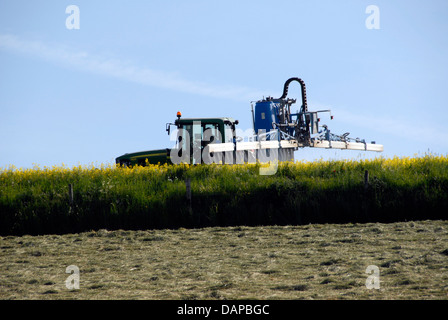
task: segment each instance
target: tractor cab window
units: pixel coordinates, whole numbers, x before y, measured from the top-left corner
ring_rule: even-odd
[[[202,124],[199,122],[191,124],[184,124],[179,128],[183,130],[182,139],[185,143],[190,140],[190,143],[197,141],[205,140],[211,140],[206,142],[221,143],[222,141],[222,135],[219,129],[219,124]],[[207,136],[204,135],[204,132],[208,130]]]
[[[191,138],[193,134],[192,129],[193,126],[191,125],[184,125],[180,128],[182,129],[182,133],[179,148],[181,148],[183,150],[191,150]]]
[[[209,143],[221,143],[222,141],[222,136],[219,130],[219,125],[217,124],[206,124],[203,126],[204,132],[207,131],[207,135],[203,135],[204,142],[204,146],[208,144]]]
[[[225,123],[224,127],[225,143],[233,143],[234,141],[234,132],[233,127],[231,123]]]
[[[203,131],[200,122],[193,122],[193,124],[184,124],[179,128],[182,130],[181,135],[181,139],[179,142],[179,147],[183,150],[188,150],[190,157],[190,163],[195,164],[200,163],[201,141]]]
[[[191,124],[185,124],[180,127],[182,130],[182,139],[179,147],[186,151],[189,147],[190,152],[190,156],[193,164],[197,164],[201,162],[201,155],[203,151],[204,147],[210,143],[223,143],[222,135],[219,129],[219,124],[207,124],[196,121]],[[206,135],[203,134],[207,131]]]

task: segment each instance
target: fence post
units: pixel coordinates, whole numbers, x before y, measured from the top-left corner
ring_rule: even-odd
[[[369,186],[369,174],[368,170],[365,170],[364,177],[364,189],[367,190]]]
[[[186,185],[186,197],[189,203],[190,209],[191,207],[191,181],[190,179],[186,179],[185,183]]]
[[[69,198],[70,206],[73,206],[74,200],[73,185],[71,184],[68,185],[69,191]]]

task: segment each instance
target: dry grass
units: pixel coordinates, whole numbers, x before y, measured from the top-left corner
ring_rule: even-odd
[[[448,299],[448,221],[421,221],[386,224],[372,223],[368,224],[244,227],[138,231],[101,231],[62,235],[0,237],[0,299],[7,299]],[[64,286],[68,275],[65,270],[71,264],[80,268],[80,289],[71,291]],[[365,283],[368,276],[365,269],[370,265],[377,265],[380,271],[380,290],[367,289]]]

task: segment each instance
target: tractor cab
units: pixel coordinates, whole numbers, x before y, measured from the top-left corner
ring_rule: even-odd
[[[228,117],[216,118],[181,118],[181,114],[179,111],[177,114],[178,119],[173,123],[166,123],[166,130],[169,135],[170,134],[171,126],[175,126],[178,131],[177,134],[177,144],[176,149],[183,150],[188,150],[192,161],[189,163],[196,164],[201,163],[201,156],[204,149],[210,143],[218,144],[225,143],[235,143],[236,139],[235,132],[235,127],[238,123],[238,121]]]

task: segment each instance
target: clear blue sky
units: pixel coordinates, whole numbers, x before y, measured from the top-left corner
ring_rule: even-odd
[[[421,155],[427,152],[448,154],[447,120],[448,116],[448,1],[361,0],[277,1],[228,0],[224,1],[137,1],[60,1],[1,0],[0,6],[0,168],[13,164],[18,167],[114,163],[114,158],[124,153],[173,146],[165,130],[165,123],[174,121],[178,109],[187,117],[229,116],[240,120],[240,129],[251,129],[250,102],[266,96],[281,96],[284,81],[291,77],[300,77],[306,82],[309,109],[331,108],[334,120],[323,119],[334,133],[350,132],[352,136],[384,144],[384,157]],[[308,149],[296,151],[296,159],[376,157],[378,153]],[[73,4],[80,8],[80,29],[66,29],[66,7]],[[365,12],[368,5],[376,5],[380,11],[380,29],[367,29],[365,22],[370,14]],[[298,84],[290,86],[290,97],[300,97]]]

